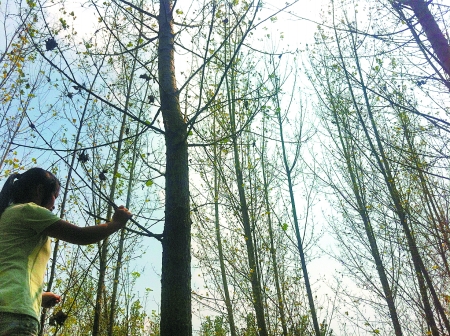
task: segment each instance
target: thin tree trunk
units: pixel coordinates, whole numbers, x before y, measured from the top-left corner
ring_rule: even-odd
[[[221,161],[219,156],[217,147],[216,138],[215,139],[213,147],[214,151],[213,163],[214,167],[214,201],[215,221],[215,225],[217,245],[221,275],[223,290],[224,292],[225,302],[230,329],[231,336],[236,336],[236,329],[234,319],[233,308],[230,297],[226,272],[225,267],[223,252],[221,233],[220,226],[219,215],[219,199],[220,179],[218,175],[218,167]],[[214,113],[214,133],[214,137],[216,137],[216,116]]]
[[[88,107],[87,102],[84,107],[83,112],[80,119],[79,125],[74,143],[75,145],[73,151],[73,153],[68,171],[66,181],[66,186],[70,186],[72,177],[73,170],[77,154],[77,150],[81,133],[82,128]],[[52,291],[53,283],[56,271],[56,262],[59,251],[59,240],[56,240],[53,247],[52,259],[52,263],[50,269],[50,273],[48,281],[46,291]],[[65,208],[68,195],[70,188],[66,187],[64,191],[63,197],[61,203],[60,217],[64,219]],[[43,328],[47,313],[47,309],[43,309],[41,315],[40,323],[39,336],[42,336],[44,328]],[[93,84],[98,76],[98,72],[93,80]],[[88,102],[90,97],[90,93],[86,101]]]
[[[357,179],[358,174],[354,169],[359,165],[355,164],[351,164],[353,160],[350,153],[354,152],[352,146],[349,142],[352,137],[351,132],[346,126],[346,122],[341,122],[338,117],[338,112],[339,106],[335,104],[333,97],[330,97],[332,113],[334,117],[334,121],[337,126],[339,134],[339,139],[344,155],[348,172],[350,176],[352,189],[356,200],[358,212],[364,224],[364,227],[369,244],[371,253],[374,260],[380,281],[383,289],[384,295],[389,311],[394,330],[396,335],[399,336],[403,335],[396,308],[391,288],[386,274],[384,265],[380,255],[375,235],[373,231],[369,215],[367,212],[368,207],[364,199],[364,195],[362,194],[361,181]],[[328,86],[327,88],[330,93],[332,89],[330,83],[327,81]],[[340,114],[345,114],[345,112]]]
[[[292,213],[297,242],[297,248],[299,253],[301,264],[308,300],[314,331],[316,336],[320,336],[320,328],[318,320],[308,272],[302,239],[300,233],[293,187],[292,176],[291,177],[292,170],[295,165],[295,161],[290,168],[289,163],[288,163],[283,132],[283,127],[281,117],[281,107],[278,99],[278,95],[276,95],[277,113],[279,128],[279,132],[282,149],[282,154],[285,171],[287,179],[289,193]],[[279,86],[277,82],[275,86]]]
[[[423,162],[420,161],[414,142],[414,135],[409,128],[409,123],[407,117],[404,117],[400,114],[399,118],[403,129],[403,133],[407,142],[410,155],[410,161],[414,166],[417,174],[424,199],[424,204],[428,209],[428,214],[431,218],[430,223],[426,223],[426,230],[430,230],[429,226],[432,226],[436,241],[432,242],[432,246],[436,246],[437,252],[441,258],[445,268],[446,276],[450,278],[450,269],[447,258],[446,251],[448,251],[450,247],[448,223],[444,214],[444,211],[433,193],[433,187],[429,180],[425,175]]]
[[[274,237],[272,225],[272,218],[268,192],[269,186],[265,164],[266,162],[266,158],[265,133],[266,127],[264,122],[265,118],[263,117],[262,157],[261,164],[262,168],[264,195],[265,205],[267,216],[270,244],[270,252],[273,270],[276,289],[277,301],[277,307],[279,311],[280,316],[280,320],[284,336],[288,335],[287,325],[286,320],[284,308],[284,302],[281,290],[278,271],[278,264],[276,250],[274,242]]]
[[[424,311],[427,323],[431,330],[433,336],[438,336],[439,333],[428,297],[427,290],[427,285],[432,295],[435,306],[438,312],[441,316],[448,331],[450,331],[448,320],[436,294],[432,283],[425,268],[407,219],[407,212],[403,206],[401,200],[397,187],[390,168],[389,161],[385,154],[384,148],[373,116],[362,74],[357,53],[356,45],[352,34],[352,46],[357,70],[364,96],[365,104],[372,129],[375,137],[376,145],[372,141],[353,92],[348,73],[346,69],[339,42],[338,45],[339,53],[354,106],[372,152],[376,159],[379,168],[383,175],[388,190],[407,241],[420,291],[424,307]]]
[[[120,233],[119,245],[118,246],[117,258],[114,275],[108,322],[108,336],[113,336],[113,330],[115,323],[116,304],[120,273],[122,266],[122,262],[124,250],[125,229],[122,229]],[[125,207],[129,208],[131,200],[132,183],[134,180],[134,172],[137,153],[137,145],[138,137],[135,137],[134,140],[132,152],[132,161],[129,179],[126,203]],[[128,109],[132,85],[136,68],[137,57],[139,49],[137,48],[134,54],[132,65],[127,76],[128,79],[127,84],[128,84],[125,103],[125,110]],[[125,113],[122,119],[121,132],[126,129],[128,121],[127,115]],[[141,24],[140,28],[142,29],[142,14],[140,14]],[[140,110],[139,118],[141,118],[142,108]],[[136,44],[139,45],[139,36]],[[140,130],[136,130],[136,134],[138,134]],[[144,96],[145,98],[147,95],[147,91]],[[118,151],[117,155],[122,154]],[[127,71],[125,68],[123,71]]]
[[[253,305],[255,310],[256,318],[260,336],[268,336],[264,313],[264,308],[261,290],[261,285],[257,269],[255,252],[248,208],[244,187],[245,183],[243,177],[239,155],[239,150],[237,141],[235,117],[235,100],[232,96],[234,91],[234,84],[229,85],[227,76],[226,80],[228,99],[230,103],[229,110],[232,143],[233,147],[236,178],[236,183],[238,188],[241,214],[244,230],[248,261],[249,271],[249,275],[252,289]],[[231,77],[234,77],[233,71],[231,68]]]
[[[106,316],[104,320],[108,320],[108,316],[104,310],[103,300],[106,302],[105,291],[105,286],[109,244],[109,236],[102,241],[98,243],[100,250],[99,259],[100,257],[99,270],[99,277],[97,285],[96,300],[92,332],[93,336],[96,336],[103,333],[101,329],[101,316]],[[127,118],[126,114],[123,114],[123,118],[120,130],[113,172],[113,177],[110,188],[109,200],[113,200],[116,192],[117,178],[117,174],[120,162],[123,143],[123,139],[126,126],[125,122]],[[109,202],[106,217],[109,221],[113,213],[113,206]],[[111,321],[106,321],[106,329],[110,325]]]

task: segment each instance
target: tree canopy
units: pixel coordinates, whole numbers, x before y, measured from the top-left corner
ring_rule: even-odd
[[[63,184],[57,206],[60,216],[79,225],[94,225],[109,219],[117,205],[124,204],[135,214],[127,228],[98,244],[80,247],[55,240],[44,287],[62,295],[61,305],[42,314],[40,335],[259,335],[450,335],[449,149],[450,51],[448,28],[450,8],[444,1],[406,0],[355,1],[351,0],[296,1],[280,3],[273,1],[142,1],[128,0],[67,2],[63,0],[8,0],[0,3],[4,27],[1,54],[0,180],[5,180],[11,173],[37,166],[53,171]]]

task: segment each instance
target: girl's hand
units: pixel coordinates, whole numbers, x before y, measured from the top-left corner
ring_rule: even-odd
[[[116,209],[114,214],[112,218],[112,222],[118,223],[121,227],[124,227],[126,223],[132,216],[131,212],[126,208],[122,205]]]
[[[55,294],[51,292],[43,292],[42,295],[42,302],[41,304],[43,308],[50,308],[54,306],[60,302],[61,298],[60,296]]]

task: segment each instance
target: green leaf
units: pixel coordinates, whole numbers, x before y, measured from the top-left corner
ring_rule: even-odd
[[[287,223],[283,223],[281,227],[283,231],[287,231],[288,225]]]
[[[63,29],[67,29],[68,27],[66,20],[62,18],[59,19],[59,20],[63,28]]]
[[[32,1],[33,0],[28,0],[27,3],[30,8],[32,8],[36,7],[36,2]]]
[[[151,180],[147,180],[145,184],[148,188],[149,187],[152,186],[154,182]]]

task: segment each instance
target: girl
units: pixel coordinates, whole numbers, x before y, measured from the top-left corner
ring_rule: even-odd
[[[50,241],[47,237],[52,237],[72,243],[82,245],[91,244],[102,240],[111,234],[123,228],[132,215],[125,207],[121,206],[115,211],[111,222],[89,227],[79,227],[66,222],[50,211],[54,209],[55,200],[59,195],[60,183],[52,173],[40,168],[32,168],[22,174],[14,174],[7,179],[0,193],[0,336],[10,335],[25,336],[37,336],[39,325],[40,307],[52,307],[60,301],[60,297],[53,293],[42,293],[44,275],[50,255]]]

